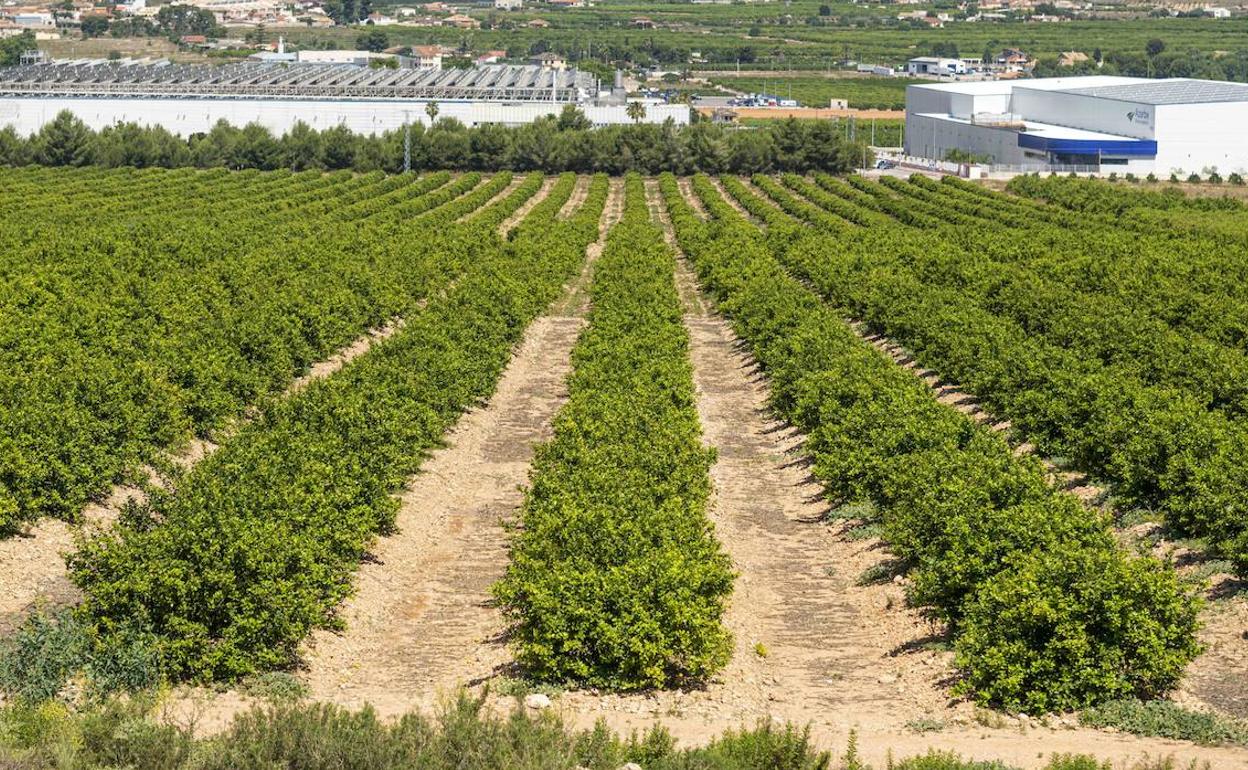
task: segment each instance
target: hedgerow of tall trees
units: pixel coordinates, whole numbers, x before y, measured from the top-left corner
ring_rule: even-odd
[[[470,129],[455,119],[439,118],[431,128],[413,123],[410,133],[411,167],[416,170],[499,170],[594,173],[754,173],[774,171],[812,171],[843,172],[871,157],[862,145],[846,142],[832,123],[789,120],[758,130],[737,130],[703,122],[683,127],[670,124],[640,124],[591,128],[583,113],[570,105],[562,113],[514,128],[488,124]],[[239,127],[220,122],[208,132],[183,139],[162,127],[124,123],[94,131],[69,111],[63,111],[34,135],[24,138],[11,128],[0,129],[0,165],[187,167],[272,170],[347,169],[395,173],[404,169],[404,130],[372,135],[356,134],[340,126],[319,131],[301,122],[279,138],[258,123]]]

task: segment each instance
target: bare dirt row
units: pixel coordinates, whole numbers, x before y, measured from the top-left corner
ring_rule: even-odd
[[[717,534],[740,572],[726,622],[736,637],[736,654],[728,669],[703,691],[608,699],[618,702],[616,716],[608,704],[597,707],[616,728],[636,727],[660,717],[680,737],[696,742],[762,715],[809,725],[822,745],[842,748],[853,728],[868,759],[882,765],[889,749],[900,756],[936,747],[983,759],[998,758],[1026,767],[1042,764],[1052,752],[1091,752],[1119,762],[1148,753],[1198,757],[1216,767],[1236,767],[1248,757],[1244,750],[1197,748],[1185,743],[1107,734],[1058,723],[1052,728],[981,713],[966,702],[950,700],[947,690],[954,674],[951,657],[940,645],[940,630],[904,604],[904,586],[893,582],[860,584],[861,575],[890,558],[881,541],[853,539],[845,524],[825,523],[821,490],[808,473],[801,449],[803,436],[770,415],[766,382],[729,326],[697,291],[695,278],[682,259],[678,280],[685,302],[700,415],[707,443],[718,448],[718,461],[712,472],[716,492],[712,512]],[[657,195],[650,200],[675,245]]]
[[[543,184],[537,193],[528,200],[510,216],[500,224],[497,231],[500,236],[505,238],[529,213],[535,207],[548,196],[557,181],[554,177],[544,179]]]
[[[81,530],[97,530],[109,527],[129,500],[141,502],[147,498],[142,487],[119,483],[103,499],[84,508],[79,525],[48,518],[36,522],[27,533],[0,541],[0,637],[14,630],[34,608],[53,609],[79,601],[80,594],[69,579],[64,556],[74,549],[74,535]],[[297,393],[315,381],[329,377],[353,360],[365,354],[376,344],[396,333],[402,326],[401,320],[395,319],[383,326],[371,330],[328,358],[317,362],[285,389],[285,396]],[[216,451],[218,444],[208,439],[194,438],[187,447],[170,459],[185,471]],[[165,483],[152,468],[144,468],[152,484]]]
[[[379,541],[371,560],[358,571],[356,594],[341,609],[346,633],[316,632],[306,649],[307,668],[303,675],[312,697],[354,706],[370,703],[386,716],[432,706],[438,697],[462,685],[477,686],[509,671],[510,656],[504,640],[505,620],[490,599],[490,586],[501,577],[508,561],[505,525],[519,507],[535,444],[548,439],[554,416],[565,401],[571,350],[585,322],[589,273],[610,225],[620,216],[623,185],[614,182],[600,226],[600,239],[589,248],[585,267],[547,314],[532,323],[488,404],[464,416],[448,437],[446,448],[435,451],[401,497],[396,534]]]
[[[1210,571],[1208,555],[1183,544],[1165,540],[1158,525],[1150,524],[1123,529],[1120,533],[1124,542],[1149,549],[1158,557],[1174,559],[1181,573],[1192,576],[1198,573],[1209,580],[1203,594],[1209,603],[1202,617],[1204,624],[1199,637],[1207,650],[1189,666],[1185,678],[1171,699],[1193,708],[1219,711],[1237,718],[1248,720],[1248,587],[1226,571]],[[973,393],[920,365],[906,348],[859,320],[850,320],[849,324],[858,336],[913,373],[929,387],[939,402],[955,409],[992,430],[1008,434],[1011,425],[983,406]],[[1063,470],[1046,457],[1039,457],[1056,485],[1087,503],[1112,515],[1112,500],[1109,488],[1091,481],[1085,474]],[[1036,454],[1034,445],[1016,436],[1009,436],[1017,454]],[[760,189],[751,187],[760,199],[772,203],[771,199]],[[795,197],[803,198],[798,192],[789,190]]]
[[[81,529],[101,529],[109,527],[129,500],[143,501],[147,495],[141,487],[131,484],[117,484],[101,500],[84,507],[79,525],[49,518],[36,521],[26,533],[0,540],[0,637],[13,631],[35,607],[54,609],[79,601],[80,595],[69,579],[64,556],[74,549],[74,535]],[[403,320],[397,318],[368,331],[326,359],[313,363],[306,372],[293,380],[284,391],[285,396],[293,395],[315,381],[329,377],[382,341],[392,336],[402,328]],[[196,436],[185,448],[170,457],[175,465],[186,471],[217,450],[218,442]],[[151,484],[166,483],[153,468],[141,469]],[[221,432],[227,436],[256,416],[252,411],[235,425]],[[526,212],[550,191],[548,185],[522,208]],[[518,177],[507,189],[513,189],[521,182]]]
[[[662,722],[683,742],[703,743],[727,730],[771,719],[809,725],[818,745],[841,752],[855,730],[865,759],[876,766],[935,747],[1030,768],[1042,765],[1053,752],[1091,752],[1122,765],[1146,753],[1207,761],[1213,770],[1248,766],[1248,752],[1084,730],[1068,722],[1047,725],[982,713],[947,694],[955,670],[938,628],[904,603],[904,582],[861,582],[862,575],[892,558],[880,541],[855,539],[846,523],[829,521],[821,488],[810,473],[800,433],[770,413],[766,379],[730,326],[698,288],[696,277],[681,255],[677,274],[705,443],[717,449],[710,516],[738,574],[725,621],[736,641],[730,665],[701,689],[620,696],[584,691],[556,693],[553,706],[572,723],[588,726],[599,720],[622,732]],[[532,323],[487,405],[466,414],[402,494],[396,534],[380,540],[357,574],[355,594],[341,609],[345,632],[316,632],[305,647],[302,677],[314,699],[355,707],[370,703],[385,717],[431,708],[458,687],[495,687],[494,707],[511,708],[512,700],[496,691],[515,671],[506,642],[506,623],[488,593],[508,561],[505,524],[517,514],[535,445],[549,437],[554,416],[565,401],[571,349],[585,322],[592,265],[622,207],[622,185],[616,179],[585,268],[546,315]],[[202,728],[219,729],[250,700],[228,692],[195,707]],[[646,196],[671,245],[676,246],[667,212],[652,181]],[[577,187],[583,202],[589,180],[582,178]],[[683,181],[680,189],[694,206],[690,189]]]
[[[525,174],[515,174],[506,186],[488,200],[479,208],[461,215],[456,221],[458,223],[463,223],[471,219],[482,210],[502,201],[524,182]],[[484,179],[483,183],[488,182],[488,179]]]

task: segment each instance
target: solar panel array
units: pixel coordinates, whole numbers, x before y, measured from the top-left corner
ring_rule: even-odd
[[[1062,92],[1155,105],[1185,104],[1248,101],[1248,85],[1227,82],[1187,79],[1168,79],[1138,83],[1081,88],[1061,89]]]
[[[501,65],[451,70],[374,68],[353,64],[251,62],[218,66],[177,64],[164,61],[102,62],[98,59],[31,65],[0,69],[0,95],[123,96],[146,97],[259,98],[263,97],[510,101],[581,101],[596,94],[598,82],[590,73],[530,66]]]

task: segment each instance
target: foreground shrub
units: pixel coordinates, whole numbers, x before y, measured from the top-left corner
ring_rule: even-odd
[[[1199,603],[1191,601],[1173,573],[1153,559],[1131,557],[1112,549],[1068,548],[1031,555],[1015,569],[1005,570],[981,586],[968,606],[961,634],[955,643],[958,664],[966,673],[959,689],[981,701],[1031,713],[1073,710],[1114,697],[1153,697],[1172,688],[1201,647],[1195,640]]]
[[[484,708],[484,701],[461,694],[443,705],[432,718],[412,713],[394,722],[383,722],[370,707],[355,712],[330,704],[287,704],[260,708],[238,715],[223,734],[206,739],[193,739],[189,729],[172,726],[154,716],[160,703],[150,698],[118,700],[78,713],[56,703],[0,709],[0,767],[18,769],[102,770],[121,767],[142,770],[273,770],[287,767],[302,770],[519,770],[616,770],[628,762],[640,763],[646,770],[827,770],[829,755],[813,749],[808,730],[762,724],[756,728],[727,732],[702,748],[678,748],[672,736],[660,725],[622,739],[600,722],[591,730],[574,730],[549,711],[530,715],[521,707],[501,717]]]

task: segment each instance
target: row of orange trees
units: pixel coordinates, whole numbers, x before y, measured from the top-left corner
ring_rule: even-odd
[[[1116,697],[1153,695],[1171,688],[1200,648],[1195,639],[1198,605],[1168,566],[1149,558],[1133,556],[1118,546],[1104,517],[1050,486],[1038,461],[1015,456],[1002,437],[939,402],[923,383],[859,339],[833,307],[788,273],[777,257],[796,229],[771,228],[765,236],[728,206],[705,178],[696,178],[693,186],[714,218],[703,224],[683,200],[672,178],[662,182],[682,247],[769,377],[774,408],[808,433],[815,473],[836,505],[853,503],[855,511],[880,525],[884,537],[911,578],[911,599],[948,622],[963,677],[958,689],[981,701],[1030,712],[1069,709]]]
[[[394,526],[398,489],[461,414],[490,394],[526,324],[547,305],[582,259],[605,202],[606,179],[595,179],[585,205],[567,221],[554,218],[572,191],[574,178],[564,177],[508,243],[497,238],[492,229],[537,189],[536,181],[522,185],[488,211],[456,225],[471,200],[441,208],[418,223],[418,236],[402,243],[408,265],[436,264],[439,271],[458,276],[405,316],[403,329],[336,373],[287,398],[267,404],[260,419],[247,426],[168,491],[129,511],[112,531],[88,540],[71,559],[72,578],[86,596],[78,613],[99,632],[101,660],[130,648],[136,638],[159,659],[166,674],[174,679],[226,679],[292,663],[299,643],[311,629],[332,624],[335,607],[348,592],[351,575],[375,535]]]
[[[623,219],[612,228],[592,277],[590,323],[575,345],[568,401],[556,418],[554,438],[537,452],[508,571],[495,591],[514,619],[518,658],[532,674],[544,680],[623,690],[673,686],[703,679],[727,663],[732,641],[720,622],[734,577],[706,516],[714,452],[701,445],[686,331],[674,282],[674,256],[649,214],[640,177],[628,177]]]
[[[509,182],[509,174],[481,183],[480,175],[412,177],[164,171],[0,170],[0,209],[22,209],[0,238],[0,438],[0,533],[42,515],[74,517],[86,502],[196,434],[205,436],[233,420],[258,399],[278,392],[306,367],[371,328],[407,312],[447,278],[446,268],[426,258],[412,259],[428,230],[413,226],[414,218],[473,190],[477,202]]]
[[[1248,441],[1248,358],[1239,350],[1202,335],[1178,331],[1124,293],[1085,291],[1056,278],[1011,246],[1012,240],[1043,239],[1049,227],[1037,225],[1025,231],[954,224],[936,228],[872,227],[853,230],[774,226],[771,235],[776,251],[787,267],[816,287],[826,299],[908,347],[922,363],[971,389],[996,415],[1009,420],[1020,435],[1112,485],[1118,504],[1158,509],[1177,531],[1207,538],[1212,549],[1248,571],[1248,465],[1242,460]],[[1083,238],[1104,229],[1087,227]]]

